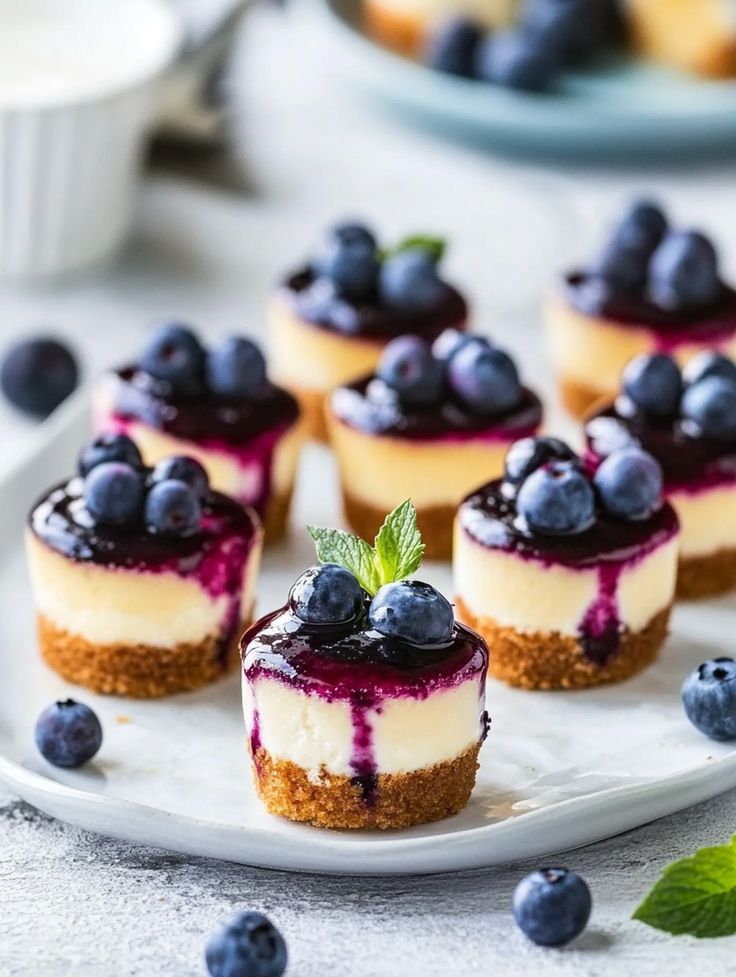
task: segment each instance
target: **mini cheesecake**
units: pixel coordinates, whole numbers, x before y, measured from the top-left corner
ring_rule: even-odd
[[[346,518],[352,529],[367,541],[375,537],[386,513],[408,498],[413,501],[429,559],[449,559],[452,552],[453,523],[458,504],[475,484],[502,475],[506,450],[517,439],[537,433],[542,419],[542,405],[535,393],[521,385],[515,366],[506,353],[490,345],[485,339],[445,334],[436,342],[437,355],[423,342],[413,337],[398,338],[385,349],[377,374],[336,390],[328,405],[328,434],[337,456]],[[452,341],[457,349],[453,356],[442,355],[442,348]]]
[[[637,354],[657,351],[669,353],[683,363],[705,348],[715,348],[730,354],[736,353],[736,292],[718,278],[715,253],[702,237],[691,232],[667,231],[663,214],[661,228],[648,228],[642,215],[657,210],[652,204],[639,205],[631,209],[602,255],[589,267],[568,273],[548,301],[546,318],[553,358],[564,403],[573,414],[582,417],[597,399],[616,396],[622,367]],[[701,275],[687,271],[693,261],[700,263]],[[699,277],[705,284],[698,288]]]
[[[363,0],[363,21],[366,31],[381,44],[413,57],[419,55],[425,46],[428,38],[442,22],[455,17],[463,17],[478,23],[479,27],[489,29],[508,26],[515,21],[520,0]]]
[[[474,632],[455,621],[451,605],[429,585],[405,581],[384,583],[372,598],[348,570],[333,563],[309,569],[295,584],[287,604],[255,624],[242,639],[244,712],[258,793],[270,813],[328,828],[398,828],[443,819],[463,809],[474,786],[478,754],[489,727],[483,700],[488,657],[485,642]]]
[[[149,699],[204,686],[229,672],[237,661],[238,637],[252,618],[263,531],[255,514],[222,494],[207,489],[198,504],[192,503],[183,482],[169,479],[157,483],[152,470],[134,470],[147,496],[145,511],[169,496],[169,510],[152,513],[160,528],[146,523],[141,497],[123,522],[115,513],[115,524],[90,511],[87,485],[112,471],[131,479],[132,466],[116,462],[103,462],[84,478],[78,475],[52,489],[32,508],[26,534],[27,556],[37,616],[40,650],[45,661],[65,679],[98,692]],[[183,514],[180,507],[182,494],[189,509]]]
[[[656,458],[663,470],[665,495],[678,514],[681,526],[677,594],[684,598],[701,597],[725,592],[736,587],[736,364],[715,354],[703,353],[689,363],[684,386],[674,365],[674,398],[652,382],[650,390],[640,391],[641,382],[647,383],[644,372],[658,366],[652,357],[631,362],[636,375],[616,399],[594,410],[585,425],[588,464],[595,470],[612,451],[626,444],[637,444]],[[712,399],[729,395],[725,385],[731,383],[731,397],[723,411]],[[698,407],[703,390],[706,413],[693,414],[692,403]],[[719,376],[718,382],[705,384],[709,376]],[[712,427],[716,411],[718,427]]]
[[[431,341],[447,328],[463,329],[468,316],[468,305],[459,291],[439,278],[437,251],[411,242],[403,250],[383,258],[372,233],[360,225],[341,224],[329,231],[322,253],[314,261],[286,275],[275,290],[270,303],[271,362],[274,379],[298,398],[312,436],[323,441],[326,437],[324,404],[331,391],[373,371],[386,344],[397,336],[410,333]]]
[[[730,77],[736,74],[736,10],[732,0],[640,0],[625,0],[625,7],[634,41],[638,49],[644,56],[671,66],[710,77]]]
[[[462,503],[457,517],[454,562],[458,617],[483,635],[492,649],[489,674],[511,685],[529,689],[562,689],[583,688],[623,680],[639,672],[654,660],[665,638],[675,586],[679,532],[678,516],[667,502],[638,518],[624,518],[606,511],[589,485],[582,494],[589,509],[579,526],[532,528],[525,513],[528,493],[538,491],[538,478],[546,483],[548,514],[554,520],[566,504],[564,487],[574,481],[574,494],[589,477],[572,454],[557,452],[537,469],[528,467],[521,486],[510,475],[481,487]],[[635,476],[624,473],[624,484],[640,483]]]
[[[281,537],[286,530],[297,466],[306,431],[297,402],[287,391],[267,380],[261,355],[248,339],[231,339],[212,350],[192,355],[191,377],[171,376],[166,356],[169,346],[176,350],[180,344],[189,350],[193,336],[182,339],[182,327],[174,326],[158,331],[138,362],[103,374],[93,390],[93,415],[96,432],[125,432],[138,444],[146,462],[151,465],[170,455],[186,455],[197,459],[205,467],[214,488],[255,509],[262,520],[269,542]],[[219,378],[215,368],[223,360],[237,366],[239,353],[245,351],[256,361],[249,375]]]

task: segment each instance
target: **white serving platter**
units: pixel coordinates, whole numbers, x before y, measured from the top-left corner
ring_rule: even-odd
[[[386,833],[329,832],[289,823],[265,814],[252,789],[240,709],[238,675],[205,691],[151,703],[99,697],[65,683],[41,663],[35,644],[33,614],[22,549],[22,526],[31,503],[55,479],[67,474],[89,427],[83,392],[54,418],[25,461],[0,483],[0,777],[21,797],[51,815],[98,832],[190,854],[288,870],[354,874],[426,873],[479,867],[580,846],[635,827],[736,786],[736,750],[701,737],[688,723],[680,707],[679,690],[684,675],[703,659],[732,652],[736,600],[724,599],[677,608],[671,637],[659,662],[641,677],[619,686],[577,693],[528,693],[489,682],[487,695],[492,724],[473,797],[464,813],[433,825]],[[38,713],[49,701],[71,695],[91,704],[101,717],[106,735],[98,758],[85,770],[65,773],[44,763],[33,746],[33,726]],[[314,447],[305,456],[296,503],[295,524],[332,524],[339,518],[334,468],[327,450]],[[266,555],[259,591],[259,609],[265,612],[282,603],[292,580],[314,558],[307,534],[301,529],[284,545]],[[451,593],[449,567],[428,564],[422,575]]]

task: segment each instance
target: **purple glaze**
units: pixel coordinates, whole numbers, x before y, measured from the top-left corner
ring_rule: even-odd
[[[345,335],[352,335],[383,342],[400,335],[411,334],[432,340],[447,328],[463,329],[468,317],[468,306],[460,292],[448,285],[443,301],[437,308],[423,312],[398,311],[381,304],[376,297],[373,301],[356,304],[341,300],[336,303],[316,303],[309,301],[309,290],[315,279],[310,268],[304,268],[287,277],[280,286],[280,293],[302,319],[316,326]]]
[[[618,435],[634,437],[646,451],[653,455],[662,466],[666,492],[680,491],[693,494],[736,482],[736,443],[703,437],[688,429],[681,419],[663,419],[646,416],[637,411],[629,399],[622,396],[588,420],[585,425],[587,453],[586,462],[594,470],[606,455],[605,440]]]
[[[717,346],[728,341],[736,331],[736,292],[724,284],[720,299],[712,305],[696,310],[665,310],[653,304],[643,295],[624,295],[596,287],[591,277],[583,272],[575,272],[565,277],[565,297],[572,307],[583,314],[601,317],[613,321],[619,326],[646,329],[653,334],[657,348],[662,351],[670,351],[684,344]]]
[[[426,407],[407,407],[383,384],[374,377],[368,377],[336,390],[331,399],[331,407],[335,415],[346,424],[365,433],[390,435],[416,441],[437,440],[460,442],[479,439],[493,443],[513,441],[536,434],[541,423],[543,411],[541,402],[533,391],[524,387],[522,401],[513,409],[494,415],[474,413],[448,394],[440,403]],[[378,388],[382,391],[378,400],[370,393]]]
[[[530,532],[519,520],[514,501],[503,494],[501,480],[486,485],[466,498],[459,510],[460,525],[468,536],[481,546],[513,554],[523,559],[536,561],[546,567],[562,566],[572,570],[596,570],[598,578],[597,596],[586,611],[579,625],[579,639],[584,652],[591,661],[603,665],[617,651],[623,631],[617,604],[618,583],[623,572],[672,539],[680,528],[673,507],[666,503],[647,520],[614,520],[599,509],[594,524],[584,532],[566,535],[544,535]]]
[[[401,697],[424,699],[438,690],[454,687],[475,678],[482,690],[488,663],[488,651],[484,641],[474,632],[460,624],[455,625],[452,641],[442,647],[420,648],[387,638],[368,627],[365,615],[344,627],[308,625],[295,616],[288,606],[267,615],[249,629],[241,640],[244,674],[251,684],[263,677],[274,679],[308,694],[316,695],[330,702],[341,701],[349,704],[353,727],[353,745],[351,763],[354,783],[360,787],[366,804],[373,803],[377,773],[369,714],[380,710],[384,701]],[[260,731],[251,730],[251,748],[260,746]],[[479,712],[480,737],[487,730],[486,715]]]

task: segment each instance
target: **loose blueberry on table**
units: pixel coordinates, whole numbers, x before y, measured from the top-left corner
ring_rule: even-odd
[[[682,689],[682,700],[687,717],[697,729],[713,740],[728,741],[736,739],[736,663],[732,658],[722,657],[705,662],[693,671],[684,682]]]
[[[68,699],[53,704],[46,708],[39,717],[35,728],[35,739],[37,747],[44,758],[55,766],[63,768],[77,768],[82,766],[94,757],[100,749],[103,734],[99,719],[91,708],[82,703]]]
[[[43,337],[18,342],[5,352],[0,367],[0,387],[8,401],[20,410],[37,417],[44,418],[60,405],[76,389],[79,378],[79,369],[75,355],[66,344],[56,339]]]
[[[530,940],[538,945],[552,947],[566,945],[580,935],[587,925],[592,910],[592,900],[589,888],[580,876],[565,868],[544,868],[531,873],[518,883],[513,896],[513,912],[515,920],[522,931]]]
[[[288,956],[286,943],[281,933],[267,917],[257,912],[246,911],[238,913],[213,934],[206,946],[205,959],[210,977],[282,977],[287,967]]]

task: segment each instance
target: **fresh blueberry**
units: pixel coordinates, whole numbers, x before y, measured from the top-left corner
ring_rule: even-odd
[[[307,287],[298,293],[297,302],[300,313],[307,321],[331,324],[337,331],[350,335],[358,333],[361,323],[360,310],[348,301],[340,297],[333,282],[323,277],[318,277]]]
[[[617,417],[598,416],[591,419],[585,426],[585,432],[592,449],[599,458],[605,458],[617,451],[632,447],[640,447],[640,442]]]
[[[704,662],[688,676],[682,687],[682,700],[687,717],[697,729],[713,740],[724,741],[736,739],[736,663],[732,658],[723,657]]]
[[[661,506],[662,500],[663,479],[661,466],[651,455],[637,447],[629,447],[613,453],[602,462],[594,475],[594,484],[604,509],[612,516],[623,519],[646,519]]]
[[[700,233],[692,231],[678,231],[667,234],[653,255],[650,263],[648,285],[650,297],[655,304],[666,310],[677,310],[707,306],[717,301],[723,289],[719,277],[717,256],[712,243]]]
[[[84,480],[84,497],[86,508],[98,523],[111,526],[128,527],[138,523],[142,512],[145,490],[144,478],[140,471],[123,462],[104,462],[91,470]]]
[[[717,376],[736,384],[736,363],[724,355],[712,350],[704,350],[690,359],[683,369],[683,379],[686,385],[691,385],[709,376]]]
[[[18,409],[37,417],[46,417],[74,391],[78,382],[79,372],[76,360],[72,352],[61,342],[46,337],[18,342],[5,353],[0,369],[0,386],[6,398]]]
[[[736,384],[719,376],[709,376],[688,387],[682,399],[681,411],[687,427],[694,428],[696,433],[709,438],[728,441],[736,439]]]
[[[456,17],[445,22],[433,33],[426,54],[426,62],[436,70],[464,77],[472,77],[475,54],[484,33],[477,23],[465,17]]]
[[[511,30],[489,35],[479,45],[475,59],[475,74],[483,80],[515,89],[531,91],[545,91],[551,87],[559,72],[559,61],[549,46],[538,42],[534,36],[521,30]]]
[[[584,880],[577,874],[565,868],[545,868],[531,873],[521,880],[514,891],[512,905],[515,921],[524,934],[533,942],[542,946],[563,946],[581,934],[587,925],[592,907],[590,890]]]
[[[667,231],[668,227],[667,220],[661,208],[656,202],[649,200],[638,200],[631,207],[615,232],[615,239],[623,246],[636,249],[643,253],[651,255],[661,242]]]
[[[442,332],[432,344],[432,353],[436,359],[447,364],[452,357],[468,342],[475,338],[459,329],[449,328]]]
[[[92,469],[103,463],[112,461],[123,462],[137,469],[143,468],[143,461],[139,450],[131,438],[123,434],[117,433],[107,433],[99,436],[83,448],[79,455],[77,467],[80,475],[86,477]]]
[[[379,293],[382,301],[391,307],[404,312],[419,312],[431,310],[441,303],[447,291],[447,287],[438,274],[436,262],[426,250],[421,248],[409,248],[389,257],[382,263],[379,275]]]
[[[561,61],[569,64],[591,56],[605,39],[612,22],[610,0],[525,0],[521,10],[520,19],[526,30],[533,34],[540,44],[545,44],[555,50]]]
[[[200,462],[188,456],[170,456],[157,463],[153,470],[151,478],[153,484],[169,480],[177,480],[188,485],[200,499],[205,498],[209,491],[209,480],[207,472]]]
[[[437,645],[446,643],[451,639],[454,625],[454,614],[452,606],[441,593],[429,584],[416,581],[402,581],[384,585],[377,593],[370,604],[369,619],[372,628],[387,637],[399,639],[415,645]]]
[[[297,580],[290,591],[289,600],[291,608],[300,619],[311,624],[342,624],[354,620],[362,608],[365,598],[365,594],[354,575],[345,568],[336,564],[325,564],[309,568]]]
[[[667,222],[661,210],[654,202],[640,201],[635,203],[615,230],[611,239],[591,269],[596,274],[624,293],[639,293],[645,288],[650,258],[666,232]]]
[[[333,285],[338,296],[342,298],[359,301],[369,298],[374,294],[378,277],[379,267],[375,238],[369,230],[360,224],[346,222],[336,226],[328,233],[322,253],[316,262],[315,269],[319,275],[329,280]]]
[[[441,395],[444,381],[442,364],[433,355],[430,346],[420,338],[412,336],[403,336],[391,341],[384,349],[377,368],[377,376],[398,393],[402,401],[408,404],[419,406],[432,404],[438,401]]]
[[[470,410],[482,414],[496,414],[513,408],[519,404],[522,396],[522,388],[515,363],[505,351],[492,346],[485,339],[475,338],[462,346],[451,359],[447,371],[448,382],[453,392]]]
[[[195,490],[185,482],[170,478],[152,486],[145,501],[144,518],[149,531],[168,537],[185,537],[194,534],[201,526],[202,510],[199,498]]]
[[[518,512],[530,530],[541,534],[558,535],[570,534],[585,531],[595,520],[595,495],[591,484],[574,461],[551,461],[535,471],[524,481],[518,491],[516,503]]]
[[[670,357],[662,353],[648,354],[643,353],[635,357],[627,363],[622,374],[622,385],[623,391],[636,408],[645,413],[656,417],[669,418],[676,416],[679,410],[682,393],[682,380],[678,364]]]
[[[649,256],[638,249],[619,245],[615,239],[607,244],[589,270],[592,275],[596,276],[607,282],[616,291],[626,294],[635,294],[643,290],[646,283]]]
[[[287,967],[287,946],[281,934],[268,918],[257,912],[240,912],[215,932],[208,942],[205,951],[205,960],[210,977],[282,977]]]
[[[565,442],[558,438],[546,436],[524,438],[515,442],[506,453],[504,479],[509,484],[518,486],[535,471],[550,461],[574,461],[578,458],[575,453]]]
[[[207,389],[220,396],[237,398],[252,396],[262,390],[266,382],[266,364],[264,356],[258,346],[250,340],[243,337],[231,337],[207,353],[205,368]]]
[[[169,383],[174,392],[185,395],[196,395],[202,391],[205,359],[205,353],[196,335],[185,325],[175,323],[165,325],[157,330],[142,354],[139,365],[143,371],[156,379]]]
[[[102,740],[102,727],[96,714],[87,706],[70,699],[59,701],[46,708],[38,718],[35,729],[35,740],[38,750],[47,761],[58,767],[67,768],[77,768],[88,762],[99,750]]]

